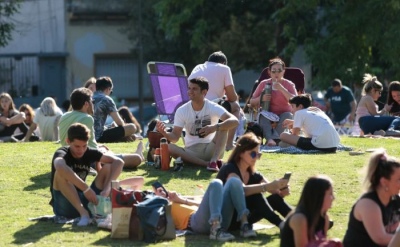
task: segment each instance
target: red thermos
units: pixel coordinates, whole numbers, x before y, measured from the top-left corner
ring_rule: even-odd
[[[167,139],[163,137],[163,138],[160,139],[160,144],[161,162],[161,170],[165,170],[163,171],[169,170],[170,166],[170,157],[169,152]]]

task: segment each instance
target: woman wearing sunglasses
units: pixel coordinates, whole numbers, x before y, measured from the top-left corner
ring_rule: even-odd
[[[385,114],[391,110],[392,105],[385,104],[384,108],[382,110],[378,110],[378,105],[375,103],[379,98],[383,89],[382,83],[378,81],[376,76],[372,76],[371,74],[365,74],[363,80],[364,86],[362,92],[362,96],[358,104],[356,111],[356,121],[358,121],[360,127],[364,134],[368,134],[394,136],[400,136],[399,126],[400,124],[400,119],[396,117],[392,116],[385,116]]]
[[[217,176],[218,179],[222,180],[226,187],[228,183],[232,185],[232,181],[236,181],[235,186],[243,186],[244,193],[243,198],[246,202],[247,207],[250,212],[247,226],[240,226],[239,220],[241,216],[236,216],[233,210],[229,210],[224,207],[222,214],[224,220],[222,225],[226,229],[236,229],[246,227],[251,227],[253,223],[257,222],[262,219],[266,219],[278,227],[283,220],[273,211],[276,210],[284,217],[291,211],[291,207],[283,201],[283,197],[289,194],[288,179],[281,179],[270,182],[262,175],[256,171],[255,165],[257,160],[262,156],[259,152],[260,144],[260,139],[252,133],[245,133],[238,141],[228,160],[227,164],[222,166]],[[263,193],[270,192],[270,196],[264,198]],[[230,221],[224,219],[232,219]]]
[[[284,78],[285,68],[285,63],[278,57],[270,60],[269,67],[269,74],[271,78],[266,80],[261,81],[254,92],[250,101],[251,106],[258,110],[260,106],[260,101],[270,101],[269,111],[279,116],[280,119],[278,125],[275,130],[272,128],[270,120],[261,115],[260,114],[259,123],[263,129],[264,138],[266,138],[268,146],[276,146],[276,140],[279,140],[279,136],[284,130],[282,123],[285,119],[292,119],[291,107],[289,103],[289,99],[297,95],[296,87],[294,83]],[[262,100],[261,97],[262,93],[267,84],[272,85],[272,91],[270,95],[264,94]]]

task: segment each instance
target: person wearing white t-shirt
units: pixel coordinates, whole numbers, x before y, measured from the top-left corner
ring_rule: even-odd
[[[329,153],[335,153],[340,140],[340,138],[330,118],[322,111],[317,108],[308,109],[310,108],[312,100],[311,95],[306,94],[293,97],[289,101],[292,107],[292,112],[294,115],[294,120],[287,119],[283,121],[283,127],[291,129],[292,134],[284,132],[280,134],[281,141],[298,147],[305,150],[320,150]],[[301,129],[306,137],[299,136]]]
[[[205,97],[207,99],[216,103],[220,102],[226,96],[224,103],[222,105],[225,109],[231,113],[238,119],[240,118],[241,109],[238,100],[238,96],[235,90],[231,69],[227,64],[228,63],[227,59],[225,55],[222,51],[218,51],[211,54],[206,62],[202,64],[198,64],[191,73],[188,78],[190,80],[197,77],[204,77],[208,80],[209,84],[209,89]],[[230,150],[234,148],[234,139],[236,128],[234,128],[228,131],[228,137],[226,145],[226,150]]]
[[[43,141],[58,141],[58,124],[60,119],[63,114],[61,110],[57,105],[54,99],[50,97],[46,97],[41,103],[39,108],[35,112],[35,116],[31,125],[23,141],[29,141],[30,137],[37,126],[40,132],[40,139]]]
[[[170,141],[169,148],[170,155],[175,158],[180,157],[185,162],[197,165],[206,166],[209,171],[218,171],[223,162],[220,159],[223,155],[229,130],[238,127],[238,121],[236,117],[217,104],[205,99],[209,86],[208,80],[202,76],[189,80],[188,95],[191,100],[178,108],[175,114],[174,123],[172,132],[167,132],[164,122],[159,121],[157,124],[157,130]],[[187,131],[184,138],[185,144],[185,148],[181,148],[174,144],[178,141],[182,133],[183,127]]]

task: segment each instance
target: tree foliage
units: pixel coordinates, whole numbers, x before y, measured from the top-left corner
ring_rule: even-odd
[[[15,26],[11,18],[14,14],[18,12],[19,4],[20,4],[20,0],[12,0],[14,1],[6,0],[0,0],[0,47],[5,47],[8,43],[8,42],[12,40],[12,31],[14,30]]]
[[[142,36],[145,60],[173,61],[183,63],[189,70],[199,63],[204,62],[213,51],[221,50],[227,55],[229,64],[234,72],[245,68],[260,72],[272,57],[281,56],[288,65],[296,49],[303,47],[307,55],[306,60],[312,65],[313,71],[312,85],[321,89],[329,85],[333,78],[341,78],[345,84],[350,85],[361,81],[363,73],[373,73],[382,81],[400,77],[400,62],[396,56],[400,51],[400,26],[400,2],[396,0],[381,1],[377,0],[266,0],[262,1],[242,0],[194,0],[190,1],[180,0],[142,0]],[[132,14],[129,31],[130,37],[136,41],[138,36],[138,1],[133,1]]]

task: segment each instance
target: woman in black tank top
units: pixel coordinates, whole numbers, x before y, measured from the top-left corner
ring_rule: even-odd
[[[349,217],[348,227],[343,241],[344,247],[365,247],[363,246],[374,247],[387,246],[393,237],[393,234],[399,224],[399,218],[398,211],[400,208],[399,200],[400,182],[400,161],[393,157],[389,157],[386,153],[384,149],[380,149],[372,154],[368,164],[365,168],[366,172],[364,183],[366,191],[357,201],[352,208]]]
[[[331,208],[332,203],[334,199],[332,183],[328,177],[324,176],[317,176],[315,177],[310,177],[305,184],[297,207],[288,217],[285,222],[280,235],[281,240],[280,245],[282,247],[291,247],[306,246],[312,242],[320,240],[324,242],[329,226],[329,217],[326,212]]]

